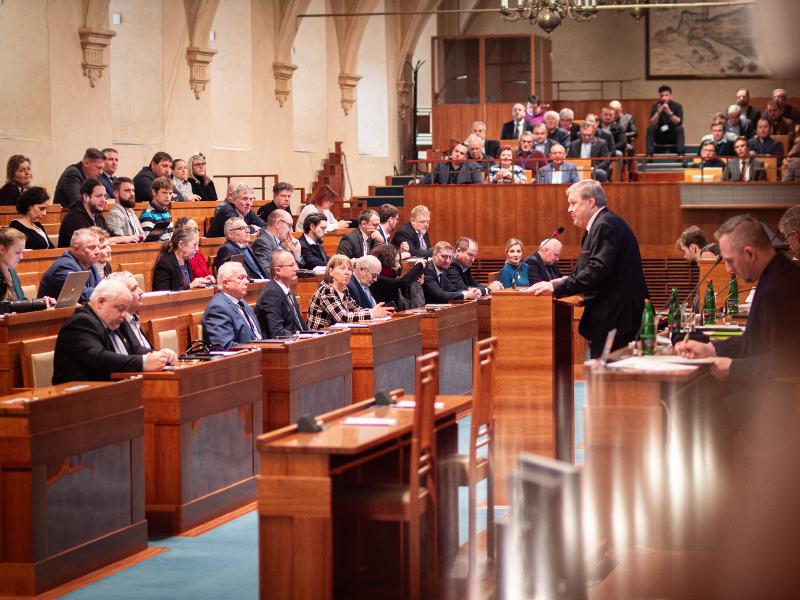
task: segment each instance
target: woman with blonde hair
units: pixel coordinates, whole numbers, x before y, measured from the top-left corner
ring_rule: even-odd
[[[193,193],[198,196],[200,200],[208,201],[212,200],[214,201],[218,200],[217,193],[212,178],[207,175],[207,159],[201,154],[191,156],[190,163],[190,172],[189,180]]]
[[[16,272],[16,268],[23,254],[26,239],[24,234],[11,227],[0,227],[0,313],[15,312],[26,312],[44,309],[55,304],[55,300],[48,297],[38,299],[28,300],[23,293],[19,278]]]
[[[516,238],[510,238],[505,245],[506,262],[498,277],[504,288],[516,288],[529,286],[528,271],[528,264],[522,261],[524,248],[521,241]]]
[[[336,254],[329,259],[326,269],[324,279],[310,301],[307,321],[310,329],[322,329],[336,323],[349,323],[389,316],[394,309],[385,307],[383,302],[371,309],[359,307],[347,290],[347,286],[353,274],[353,268],[351,260],[344,255]]]

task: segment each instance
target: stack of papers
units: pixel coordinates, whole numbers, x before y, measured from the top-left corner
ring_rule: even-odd
[[[623,369],[652,372],[668,373],[675,372],[684,372],[688,370],[693,370],[698,368],[696,365],[678,364],[662,358],[674,359],[679,357],[642,356],[640,357],[629,357],[606,365],[610,369]]]
[[[357,417],[347,417],[342,423],[342,425],[361,426],[391,426],[396,424],[397,420],[393,418]]]
[[[415,408],[416,404],[414,400],[399,400],[395,405],[396,408],[406,409],[411,408]],[[434,402],[434,409],[443,409],[445,406],[445,402]]]

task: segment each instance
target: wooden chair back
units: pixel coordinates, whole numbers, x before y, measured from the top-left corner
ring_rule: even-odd
[[[592,163],[591,159],[585,158],[569,158],[565,161],[576,164],[578,172],[578,175],[581,180],[586,179],[592,178]]]
[[[479,440],[487,435],[491,439],[493,425],[493,400],[492,391],[494,387],[494,365],[497,342],[497,337],[491,337],[478,341],[475,345],[473,363],[473,379],[470,450],[471,455],[475,452],[476,448],[488,444],[490,440]]]
[[[22,358],[23,386],[30,388],[46,387],[52,384],[54,352],[57,336],[51,336],[22,341]]]
[[[155,349],[169,348],[179,354],[185,351],[188,346],[189,330],[189,315],[178,315],[176,316],[153,319],[144,323],[143,327],[151,341]]]
[[[767,175],[767,181],[774,182],[778,181],[777,168],[777,157],[773,156],[756,156],[755,158],[763,162],[764,163]]]
[[[152,273],[153,265],[145,262],[136,262],[132,263],[119,263],[119,270],[131,272],[142,290],[146,291],[150,291],[147,285],[147,281],[152,278]]]
[[[487,283],[490,283],[494,281],[498,281],[499,279],[500,272],[499,270],[497,271],[492,271],[487,274]]]
[[[771,135],[772,139],[778,141],[782,144],[783,148],[783,155],[784,157],[788,154],[789,150],[789,142],[790,136],[786,134],[780,135]]]
[[[193,341],[204,340],[202,324],[203,312],[195,312],[190,314],[189,333],[190,342]]]
[[[438,386],[438,352],[432,352],[416,358],[417,371],[415,393],[415,410],[411,444],[411,453],[409,463],[409,487],[411,502],[409,506],[409,513],[421,514],[423,511],[416,501],[419,497],[419,489],[421,484],[426,487],[434,507],[435,505],[435,459],[434,418],[436,390]]]
[[[30,284],[26,285],[21,285],[22,291],[26,299],[34,299],[37,295],[37,286],[34,284]]]

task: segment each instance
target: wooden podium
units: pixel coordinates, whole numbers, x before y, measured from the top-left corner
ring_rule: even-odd
[[[473,344],[478,338],[478,302],[463,302],[440,307],[429,307],[407,311],[421,316],[422,346],[423,353],[439,351],[439,386],[438,393],[451,395],[456,394],[466,394],[471,392],[473,355]]]
[[[173,370],[143,373],[142,398],[145,426],[145,501],[150,533],[169,534],[182,532],[252,501],[255,497],[255,478],[258,462],[255,442],[262,428],[261,354],[256,351],[248,351],[212,361],[180,364]],[[115,374],[120,378],[130,374]]]
[[[143,417],[140,397],[142,385],[140,377],[117,383],[76,382],[43,388],[0,399],[0,485],[2,504],[0,583],[0,595],[34,595],[143,550],[147,548],[147,523],[144,518]]]
[[[294,423],[303,414],[318,415],[352,404],[352,360],[349,331],[338,331],[310,338],[244,345],[243,347],[260,348],[263,400],[263,432],[269,431]]]
[[[573,462],[573,414],[574,410],[572,360],[572,306],[549,296],[535,296],[530,293],[509,290],[492,293],[492,333],[497,339],[494,399],[495,437],[495,496],[498,504],[503,504],[507,494],[507,477],[516,466],[519,452],[529,452],[569,462]]]

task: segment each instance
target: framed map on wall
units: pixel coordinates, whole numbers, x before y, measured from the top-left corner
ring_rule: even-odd
[[[753,5],[720,7],[671,9],[650,9],[647,13],[646,43],[647,55],[647,79],[710,78],[758,78],[770,75],[758,56],[753,38],[755,29],[754,10]]]

